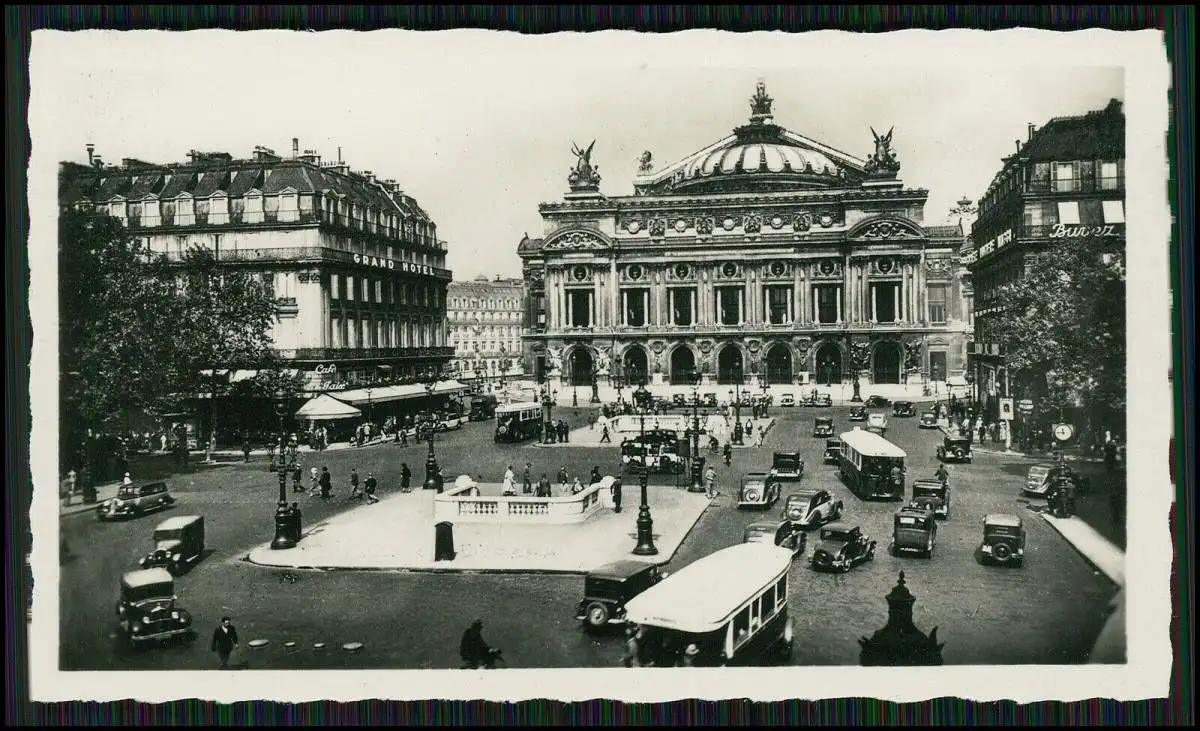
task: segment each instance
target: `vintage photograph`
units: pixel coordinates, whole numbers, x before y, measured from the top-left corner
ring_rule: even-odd
[[[184,695],[328,698],[320,673],[282,676],[268,671],[407,671],[400,698],[427,677],[475,698],[468,686],[505,677],[531,698],[554,669],[603,670],[604,687],[673,686],[663,698],[695,696],[686,668],[721,668],[705,681],[755,698],[752,670],[793,667],[792,698],[837,694],[811,680],[837,670],[841,695],[885,694],[887,684],[857,685],[872,667],[938,674],[916,697],[966,694],[951,682],[991,665],[1020,675],[1112,669],[1116,688],[1147,668],[1169,667],[1166,439],[1170,421],[1167,369],[1165,82],[1129,59],[1157,62],[1155,34],[926,34],[927,42],[880,36],[869,46],[844,33],[761,41],[724,34],[547,36],[489,33],[37,33],[31,63],[31,304],[34,311],[34,600],[35,660],[62,698],[138,697],[161,680]],[[1125,598],[1144,600],[1135,641]],[[1026,40],[1055,50],[1032,63]],[[1101,52],[1081,64],[1073,42]],[[1129,490],[1130,470],[1152,479]]]

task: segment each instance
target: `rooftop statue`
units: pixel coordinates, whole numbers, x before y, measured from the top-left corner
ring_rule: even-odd
[[[639,166],[638,170],[639,174],[648,174],[653,170],[652,155],[651,151],[644,151],[639,158]]]
[[[772,107],[773,99],[767,95],[765,88],[765,82],[761,79],[757,81],[755,95],[750,99],[751,115],[750,119],[752,123],[760,123],[770,120],[772,116]]]
[[[895,173],[900,170],[900,165],[891,144],[894,127],[890,129],[885,135],[878,134],[872,126],[871,130],[875,143],[875,151],[868,159],[864,169],[869,173],[880,174]]]
[[[572,152],[577,158],[575,166],[570,172],[568,180],[572,189],[597,189],[601,178],[598,172],[598,166],[593,165],[591,161],[592,152],[595,144],[595,139],[585,150],[573,143]]]

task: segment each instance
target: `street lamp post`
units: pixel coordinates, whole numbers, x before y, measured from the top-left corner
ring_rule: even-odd
[[[434,430],[432,426],[427,434],[428,450],[425,467],[426,473],[426,478],[423,485],[424,489],[438,490],[439,494],[442,490],[442,482],[434,448]],[[427,406],[432,415],[432,399],[438,380],[438,374],[434,372],[429,381],[424,384],[427,396]]]
[[[693,418],[692,423],[691,481],[690,492],[700,492],[704,491],[702,471],[703,465],[699,453],[700,430],[698,409],[699,399],[700,374],[694,370],[691,374],[693,396],[692,401]]]
[[[274,550],[290,549],[296,546],[300,535],[300,512],[297,505],[288,506],[286,489],[287,464],[282,453],[283,447],[282,441],[279,468],[279,489],[277,505],[274,515],[275,534],[270,546]],[[288,408],[286,397],[281,392],[277,397],[275,410],[279,420],[279,434],[284,434],[284,417]]]
[[[639,556],[652,556],[658,554],[658,550],[654,544],[653,537],[653,521],[648,503],[648,467],[643,451],[640,473],[640,502],[638,516],[636,520],[637,536],[637,543],[632,553]],[[640,409],[640,429],[642,450],[645,449],[644,431],[645,409]]]
[[[734,399],[735,421],[731,439],[732,443],[740,446],[743,442],[743,431],[740,416],[740,392],[742,376],[741,368],[734,369],[735,391],[730,391]]]

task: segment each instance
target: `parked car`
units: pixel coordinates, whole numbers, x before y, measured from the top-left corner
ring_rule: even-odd
[[[589,572],[584,580],[584,597],[577,606],[576,617],[586,629],[593,630],[612,624],[621,624],[625,622],[625,604],[631,599],[660,581],[669,574],[658,565],[629,560],[620,560],[603,565]]]
[[[807,541],[807,535],[789,521],[777,522],[756,522],[749,524],[744,528],[743,537],[743,543],[768,543],[791,551],[793,557],[803,554],[806,549]]]
[[[832,417],[815,417],[812,437],[831,437],[835,434],[834,423]]]
[[[1026,535],[1022,519],[1018,516],[1007,514],[988,514],[983,521],[983,540],[980,547],[981,556],[984,563],[1002,564],[1020,567],[1023,563]]]
[[[180,573],[196,564],[202,557],[205,549],[204,520],[202,516],[191,515],[172,517],[159,524],[153,534],[155,548],[138,562],[143,569],[154,568],[164,568],[174,575]]]
[[[157,642],[192,635],[192,617],[186,610],[177,606],[173,576],[164,568],[153,568],[128,572],[122,576],[120,584],[120,596],[117,606],[118,624],[122,635],[131,645],[138,646],[150,642]]]
[[[897,401],[893,403],[892,414],[895,417],[905,418],[916,416],[916,407],[911,401]]]
[[[101,521],[140,516],[147,513],[165,509],[175,504],[176,499],[170,495],[166,482],[152,482],[143,484],[125,485],[120,487],[116,496],[101,503],[96,509],[98,517]]]
[[[795,394],[790,393],[786,393],[781,396],[779,405],[782,407],[796,407],[796,398]]]
[[[932,511],[915,505],[902,507],[894,516],[893,535],[890,554],[897,556],[910,552],[926,558],[931,558],[936,544],[937,524]]]
[[[1071,466],[1064,464],[1056,464],[1045,463],[1033,465],[1029,468],[1025,485],[1022,490],[1023,495],[1038,497],[1047,497],[1052,490],[1056,481],[1060,479],[1067,479],[1072,483],[1077,494],[1086,494],[1090,486],[1089,480],[1075,471]]]
[[[877,395],[869,396],[864,403],[867,408],[879,408],[891,405],[891,401],[884,397]]]
[[[823,527],[820,534],[820,543],[814,550],[811,560],[811,564],[814,570],[832,572],[847,572],[857,565],[873,559],[876,547],[876,542],[863,534],[860,527],[842,523],[831,523]]]
[[[932,510],[935,516],[944,519],[949,519],[951,510],[951,500],[949,484],[936,479],[918,479],[913,481],[912,486],[913,493],[911,503]]]
[[[972,460],[971,441],[968,437],[956,436],[946,436],[943,440],[943,444],[937,447],[937,458],[944,462],[964,462],[970,464]]]
[[[716,392],[708,392],[701,395],[701,406],[708,408],[714,408],[718,407],[718,398]]]
[[[689,405],[687,395],[678,393],[672,395],[671,400],[672,405],[676,407],[685,407]]]
[[[797,481],[802,478],[805,466],[805,462],[799,452],[773,452],[772,465],[770,472],[771,477],[777,480],[790,481]]]
[[[849,415],[849,421],[856,422],[862,422],[867,420],[867,409],[862,406],[856,406],[851,408]]]
[[[765,473],[749,473],[742,478],[738,502],[738,508],[751,507],[766,508],[772,505],[779,499],[781,490],[780,483]]]
[[[936,415],[933,411],[925,411],[920,415],[920,419],[918,424],[918,428],[923,429],[934,429],[938,428],[938,423]]]
[[[835,500],[828,490],[822,489],[811,489],[789,494],[784,504],[782,518],[803,528],[810,528],[835,521],[842,516],[843,506],[841,500]]]
[[[842,441],[838,438],[832,438],[826,440],[823,456],[823,462],[826,464],[837,464],[839,460],[842,449]]]
[[[866,431],[881,435],[885,435],[888,427],[888,420],[886,414],[882,413],[871,413],[867,419]]]

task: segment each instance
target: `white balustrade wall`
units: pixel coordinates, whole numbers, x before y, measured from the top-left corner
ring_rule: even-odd
[[[434,498],[434,518],[436,522],[447,521],[454,523],[500,523],[534,525],[538,524],[555,525],[582,523],[604,508],[612,506],[611,490],[616,478],[607,475],[600,482],[590,486],[579,494],[560,497],[542,498],[527,496],[478,496],[474,486],[466,485],[451,488]]]

